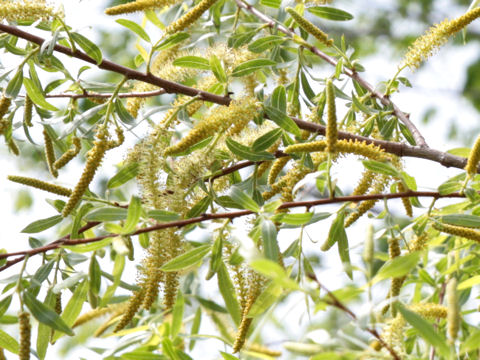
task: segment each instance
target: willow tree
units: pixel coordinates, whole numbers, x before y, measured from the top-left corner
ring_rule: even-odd
[[[430,148],[416,125],[419,115],[395,106],[395,93],[403,86],[412,86],[407,78],[456,34],[466,34],[466,27],[480,16],[475,2],[459,16],[434,25],[410,45],[398,62],[397,74],[375,87],[362,77],[365,71],[347,37],[336,31],[332,21],[349,21],[356,15],[320,0],[289,4],[276,0],[261,0],[252,4],[242,0],[137,0],[105,9],[105,21],[116,21],[134,35],[125,47],[138,49],[129,67],[104,58],[100,47],[72,27],[61,9],[42,1],[7,0],[0,3],[0,45],[6,58],[14,58],[16,64],[1,73],[0,132],[12,158],[30,157],[41,149],[33,174],[10,174],[7,179],[48,199],[45,214],[23,228],[24,251],[13,251],[4,240],[0,268],[5,273],[0,304],[0,337],[1,357],[13,352],[22,358],[56,356],[54,347],[62,343],[91,346],[93,337],[100,338],[92,348],[105,359],[179,359],[202,358],[205,352],[224,359],[310,356],[314,359],[449,359],[478,357],[480,332],[468,315],[473,301],[472,288],[480,282],[478,275],[480,231],[478,165],[480,158],[480,139],[471,150],[454,154]],[[414,173],[408,174],[403,168],[408,156],[463,170],[443,184],[431,183],[438,191],[418,191]],[[100,187],[90,186],[94,178],[105,172],[104,159],[117,149],[127,149],[117,172]],[[353,158],[362,164],[363,172],[349,174],[358,183],[354,189],[337,187],[336,171]],[[335,259],[345,278],[335,289],[324,284],[331,270],[317,260],[322,252]],[[336,320],[325,323],[331,339],[324,342],[298,337],[300,325],[316,329],[321,318]],[[297,324],[283,323],[281,312],[300,296],[303,320]],[[352,257],[361,248],[348,246],[350,226],[368,230],[361,235],[362,257]],[[97,69],[98,82],[83,80],[85,66],[75,75],[69,68],[74,62]],[[64,173],[77,171],[69,162],[83,163],[76,182],[65,188]],[[307,234],[328,227],[319,243],[312,243]],[[401,199],[406,214],[389,205]],[[297,191],[309,182],[316,185],[315,191]],[[134,12],[144,15],[141,25],[131,20]],[[117,74],[110,83],[103,80],[105,72]],[[286,229],[295,229],[294,238],[282,236]],[[368,311],[357,306],[360,299],[368,304]],[[139,136],[136,125],[147,125],[144,132]],[[446,206],[436,204],[442,198],[450,198]],[[129,273],[128,268],[138,269],[135,278]]]

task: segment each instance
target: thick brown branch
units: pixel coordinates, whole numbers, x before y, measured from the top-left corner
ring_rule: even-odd
[[[56,44],[54,50],[69,56],[77,58],[84,61],[95,65],[101,69],[121,74],[128,78],[140,81],[161,87],[168,93],[176,93],[194,97],[198,95],[201,99],[224,105],[228,105],[232,100],[226,96],[221,96],[173,82],[157,77],[150,73],[144,73],[115,63],[108,60],[102,60],[99,65],[94,59],[78,49],[74,50],[62,45]],[[23,31],[16,27],[3,24],[0,24],[0,31],[19,37],[40,46],[44,43],[45,39],[30,33]]]
[[[45,95],[46,98],[70,98],[74,99],[87,98],[104,98],[108,99],[108,98],[112,97],[113,93],[98,93],[87,92],[80,94],[69,93],[49,94]],[[158,90],[151,91],[145,92],[141,92],[121,93],[116,96],[122,98],[130,98],[134,97],[143,98],[158,96],[167,93],[163,88]]]
[[[420,197],[447,198],[464,198],[465,194],[455,193],[441,195],[439,192],[423,191],[407,191],[409,192],[385,194],[370,194],[364,195],[346,196],[309,201],[287,202],[280,205],[278,209],[287,209],[299,207],[303,207],[310,208],[315,206],[346,202],[358,202],[366,200],[381,199],[391,199],[407,197]],[[0,259],[21,255],[19,258],[12,260],[0,268],[0,272],[22,260],[25,255],[31,256],[51,250],[56,249],[64,245],[77,245],[95,242],[108,238],[119,236],[119,234],[111,233],[110,234],[84,239],[71,239],[66,236],[44,246],[29,250],[19,252],[0,254]],[[254,212],[249,210],[238,211],[225,213],[216,213],[204,214],[197,217],[169,222],[163,223],[140,229],[130,234],[131,236],[163,229],[176,227],[178,228],[197,223],[219,219],[232,219],[254,214]],[[98,222],[91,222],[84,226],[79,233],[99,224]]]
[[[359,83],[362,87],[371,93],[375,98],[379,99],[382,104],[386,106],[392,106],[394,114],[406,125],[411,132],[417,144],[421,147],[428,147],[424,138],[416,127],[410,120],[407,114],[402,111],[386,96],[378,91],[355,71],[344,67],[343,72],[348,76]],[[242,0],[235,0],[238,6],[248,11],[272,28],[275,28],[291,38],[293,38],[295,34],[293,31],[276,22],[268,16],[259,11],[254,7],[246,3]],[[337,64],[337,60],[323,52],[313,45],[306,46],[313,53],[331,65],[336,66]]]

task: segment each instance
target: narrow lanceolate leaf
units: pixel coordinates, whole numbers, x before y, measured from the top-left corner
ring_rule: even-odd
[[[147,42],[151,42],[149,35],[148,35],[142,27],[135,22],[125,19],[120,19],[116,20],[116,22],[125,27],[129,29],[135,33],[140,37]]]
[[[28,78],[24,78],[23,81],[25,88],[30,99],[37,105],[42,108],[46,110],[57,111],[58,109],[54,106],[46,101],[43,95],[42,90],[38,88],[34,81]]]
[[[174,258],[161,267],[161,270],[168,272],[171,271],[177,271],[186,268],[195,264],[202,260],[211,250],[211,245],[202,245]]]
[[[131,163],[123,167],[111,178],[109,180],[107,184],[107,188],[112,189],[110,188],[115,188],[122,185],[132,179],[138,174],[139,168],[139,164],[137,163]]]
[[[276,65],[276,62],[273,61],[268,59],[253,59],[255,60],[250,60],[243,63],[238,66],[233,70],[232,75],[234,77],[240,77],[248,75],[256,71],[264,68],[270,66]]]
[[[164,210],[149,210],[147,216],[161,222],[166,222],[173,221],[177,220],[181,218],[179,214],[172,212]]]
[[[281,0],[260,0],[260,4],[266,6],[274,8],[279,8],[281,4]]]
[[[127,209],[121,208],[100,208],[88,214],[85,218],[89,221],[98,221],[103,222],[123,220],[127,218]]]
[[[190,37],[190,34],[184,32],[180,32],[175,34],[174,34],[163,41],[157,46],[155,48],[156,51],[166,50],[166,49],[170,48],[183,41]]]
[[[287,109],[287,100],[285,87],[282,85],[276,87],[272,93],[270,100],[270,105],[284,113],[286,113]]]
[[[72,326],[77,318],[81,311],[86,298],[89,286],[88,281],[84,280],[81,284],[77,285],[77,286],[72,296],[66,306],[61,316],[61,317],[67,326]],[[63,335],[61,332],[55,332],[53,339],[54,342]]]
[[[197,307],[191,328],[190,334],[191,336],[189,344],[189,350],[192,351],[195,345],[195,335],[197,335],[199,331],[201,323],[201,319],[202,315],[201,307]]]
[[[343,234],[345,233],[344,225],[344,213],[342,210],[337,216],[334,221],[333,221],[329,231],[328,237],[324,243],[321,248],[322,251],[327,251],[337,242],[339,237],[342,236],[347,236]]]
[[[117,99],[114,104],[115,104],[115,110],[121,122],[127,125],[131,125],[135,124],[135,119],[125,107],[120,99]]]
[[[462,290],[470,288],[476,285],[480,284],[480,275],[476,275],[476,276],[471,277],[461,282],[458,286],[457,290]]]
[[[141,200],[139,197],[133,196],[132,195],[131,200],[128,208],[127,217],[127,218],[123,227],[123,231],[122,232],[123,234],[127,234],[135,230],[136,227],[140,218],[140,217],[142,210],[141,204]]]
[[[380,269],[372,281],[373,284],[385,279],[392,278],[401,277],[409,273],[417,266],[420,256],[420,252],[414,252],[403,256],[400,256],[386,262]]]
[[[401,177],[400,173],[391,163],[387,162],[381,162],[373,160],[363,160],[362,162],[365,168],[372,171],[379,173],[396,177]]]
[[[6,96],[13,99],[17,97],[18,93],[19,93],[23,83],[23,71],[20,69],[9,82],[5,90],[5,96]]]
[[[0,348],[2,348],[12,353],[17,354],[18,354],[19,349],[19,345],[17,341],[11,336],[9,334],[2,330],[0,330]]]
[[[250,148],[237,142],[230,138],[227,138],[226,143],[229,150],[234,154],[243,159],[253,161],[257,161],[274,160],[275,156],[265,151],[257,151],[259,152],[254,151]]]
[[[183,319],[185,300],[181,291],[179,291],[176,299],[175,302],[172,313],[171,334],[171,338],[174,340],[179,333],[181,329]]]
[[[52,330],[49,326],[43,323],[39,322],[38,327],[36,348],[38,357],[42,360],[45,358],[49,343]],[[51,288],[47,293],[45,298],[43,302],[46,306],[53,307],[55,306],[55,299],[56,297]]]
[[[21,232],[26,233],[37,233],[47,229],[59,223],[64,219],[61,215],[56,215],[51,217],[43,219],[38,220],[31,223],[22,230]]]
[[[174,60],[173,65],[183,67],[200,69],[201,70],[210,70],[210,62],[206,59],[201,57],[195,56],[184,56],[178,58]]]
[[[244,209],[246,209],[250,210],[254,212],[258,212],[260,209],[259,205],[249,196],[237,187],[235,187],[235,186],[231,188],[230,196],[232,199],[234,201]]]
[[[480,228],[480,216],[465,214],[451,214],[449,215],[445,215],[441,217],[441,221],[448,224],[467,227],[476,228]]]
[[[97,65],[101,63],[102,61],[102,53],[99,47],[87,38],[80,34],[75,32],[71,32],[70,34],[73,39],[85,52],[88,55],[96,61]]]
[[[224,263],[222,261],[217,272],[217,277],[219,289],[221,294],[223,298],[227,309],[234,322],[237,326],[240,324],[241,318],[241,310],[235,294],[236,294],[234,287],[227,269]]]
[[[217,79],[220,83],[226,83],[227,81],[227,76],[221,62],[220,61],[215,55],[212,55],[209,62],[212,71]]]
[[[409,310],[399,303],[396,304],[398,310],[409,324],[415,328],[423,339],[435,348],[438,352],[444,356],[449,356],[449,348],[444,337],[437,332],[435,330],[432,324],[419,315],[414,312]]]
[[[295,122],[283,112],[278,109],[271,106],[265,106],[265,110],[267,115],[269,119],[273,121],[279,126],[285,130],[299,137],[301,133],[299,128]]]
[[[60,317],[55,311],[48,307],[44,304],[36,299],[33,295],[26,291],[23,296],[24,303],[28,308],[32,314],[38,321],[43,323],[49,326],[53,329],[66,333],[68,335],[72,336],[75,334],[68,325]]]
[[[303,225],[308,223],[312,218],[314,214],[313,212],[307,212],[309,213],[287,214],[280,214],[276,215],[271,219],[285,224],[292,225]]]
[[[12,295],[9,295],[0,301],[0,317],[7,311],[11,303],[12,299]]]
[[[111,298],[114,294],[121,282],[121,277],[123,273],[125,266],[125,256],[117,253],[115,260],[113,269],[112,273],[113,277],[113,283],[109,286],[107,288],[104,295],[101,300],[100,306],[106,306],[109,302]]]
[[[264,218],[261,222],[261,229],[264,251],[264,256],[268,259],[274,261],[278,261],[279,249],[277,239],[277,230],[275,226],[272,221]]]
[[[278,299],[282,295],[283,291],[282,287],[276,282],[271,282],[263,291],[257,298],[248,313],[248,317],[254,318],[262,314],[270,308]]]
[[[256,53],[262,53],[269,49],[270,49],[280,44],[286,40],[285,37],[283,37],[276,35],[272,35],[264,37],[263,37],[252,42],[248,47],[249,51]]]
[[[316,7],[311,7],[307,8],[308,11],[314,15],[325,19],[337,21],[344,21],[351,20],[355,17],[349,13],[345,11],[336,8],[321,6],[314,6]]]
[[[349,277],[349,278],[353,280],[353,277],[351,265],[349,253],[349,249],[348,238],[346,233],[345,228],[342,223],[342,225],[337,231],[338,241],[337,239],[338,252],[346,273]]]
[[[277,142],[277,141],[280,137],[281,136],[283,131],[281,128],[277,128],[268,132],[260,137],[256,139],[252,145],[252,150],[255,152],[259,152],[267,149]]]

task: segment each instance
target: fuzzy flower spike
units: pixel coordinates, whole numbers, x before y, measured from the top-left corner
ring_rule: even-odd
[[[404,66],[408,66],[413,70],[419,67],[423,61],[425,61],[430,57],[442,46],[447,42],[449,38],[464,28],[480,16],[480,7],[471,10],[456,19],[450,20],[446,19],[440,23],[433,26],[422,36],[416,39],[405,55],[403,62]]]

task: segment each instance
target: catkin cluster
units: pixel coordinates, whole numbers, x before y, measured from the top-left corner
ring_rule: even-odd
[[[318,40],[322,43],[327,46],[333,46],[333,40],[328,38],[328,35],[321,30],[293,9],[287,6],[286,10],[289,14],[301,28],[312,35]]]
[[[202,16],[202,14],[206,12],[217,0],[201,0],[198,4],[185,14],[177,20],[170,24],[165,30],[165,34],[173,34],[182,31],[191,25]]]
[[[8,22],[37,20],[49,20],[56,17],[63,18],[64,15],[62,9],[56,9],[52,6],[47,4],[46,2],[40,1],[23,0],[17,1],[8,0],[0,2],[0,19],[10,21]]]
[[[108,8],[104,11],[108,15],[117,15],[136,12],[141,11],[151,10],[173,5],[180,1],[177,0],[138,0],[124,4],[122,4]]]

